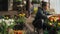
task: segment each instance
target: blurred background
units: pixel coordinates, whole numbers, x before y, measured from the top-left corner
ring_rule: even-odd
[[[25,16],[24,18],[27,20],[23,22],[27,22],[25,23],[26,26],[25,27],[24,29],[25,31],[22,31],[25,32],[26,31],[26,34],[35,34],[36,33],[37,34],[36,32],[34,32],[34,27],[33,27],[32,23],[38,10],[38,7],[41,7],[41,1],[44,1],[47,2],[47,10],[46,11],[51,14],[53,14],[55,16],[55,15],[60,17],[60,0],[0,0],[0,18],[1,18],[0,21],[1,21],[2,18],[3,22],[0,22],[0,23],[3,23],[3,22],[6,23],[4,22],[5,16],[7,18],[7,20],[5,20],[6,22],[9,21],[9,19],[12,19],[12,21],[10,20],[10,22],[9,23],[7,23],[9,26],[10,22],[12,23],[12,21],[16,22],[15,21],[21,22],[19,21],[19,17],[18,17],[19,15],[22,15],[20,13],[23,13],[24,12],[25,14],[23,14],[23,16]],[[9,29],[9,27],[4,30]],[[12,27],[11,29],[13,29]],[[3,31],[3,30],[0,30]],[[18,16],[16,17],[16,16]],[[8,18],[8,17],[10,17]],[[23,20],[25,20],[23,19]],[[60,22],[59,23],[60,24]],[[15,23],[14,24],[15,25]],[[43,32],[42,33],[43,34]],[[26,15],[26,16],[25,15]],[[3,17],[3,18],[2,17]],[[21,19],[21,18],[20,18]],[[55,18],[54,18],[55,19]],[[14,21],[15,20],[15,21]],[[5,26],[6,27],[6,26]],[[42,30],[41,30],[42,31]],[[60,32],[60,31],[59,31]]]

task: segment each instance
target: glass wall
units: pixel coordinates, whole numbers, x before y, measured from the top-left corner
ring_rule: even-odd
[[[60,0],[50,0],[50,8],[51,8],[55,9],[55,13],[58,14],[60,14]]]

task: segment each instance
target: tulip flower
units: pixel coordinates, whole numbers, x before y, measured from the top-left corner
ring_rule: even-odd
[[[52,25],[52,23],[49,24]]]
[[[50,17],[49,20],[53,22],[54,20],[56,22],[58,19],[58,17],[54,16]]]
[[[19,16],[23,16],[22,17],[26,15],[24,14],[19,14]]]
[[[49,17],[49,20],[52,21],[53,21],[53,18],[55,17]]]
[[[58,17],[59,22],[60,21],[60,17]]]
[[[57,24],[60,26],[60,23]]]

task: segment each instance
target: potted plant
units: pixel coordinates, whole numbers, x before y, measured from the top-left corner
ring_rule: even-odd
[[[6,16],[5,19],[2,19],[2,20],[0,24],[2,25],[0,26],[1,34],[10,34],[8,33],[8,26],[9,28],[12,28],[14,24],[14,22],[11,21],[12,23],[10,23],[10,25],[6,23],[6,21],[5,20],[7,20],[7,21],[10,20]],[[13,23],[13,24],[12,23]],[[10,27],[9,26],[10,26]]]
[[[58,22],[57,23],[58,17],[56,16],[51,16],[50,18],[49,16],[49,20],[48,23],[50,27],[49,32],[51,34],[57,34],[57,30]]]

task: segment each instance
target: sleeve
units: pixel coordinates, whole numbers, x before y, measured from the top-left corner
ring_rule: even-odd
[[[36,20],[37,18],[40,19],[38,18],[47,19],[47,15],[45,15],[41,9],[38,9],[38,11],[35,18]]]
[[[53,15],[51,14],[50,13],[46,11],[46,13],[45,11],[46,15]]]

